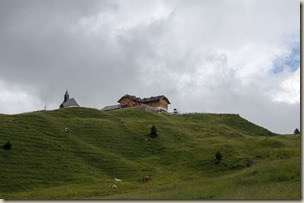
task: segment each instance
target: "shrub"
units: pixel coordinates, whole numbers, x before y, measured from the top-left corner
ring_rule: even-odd
[[[246,167],[250,167],[254,165],[252,164],[255,163],[251,160],[248,160],[246,163]]]
[[[215,162],[216,164],[220,163],[221,159],[222,161],[222,156],[220,152],[218,150],[215,156]]]
[[[153,125],[152,124],[150,136],[152,138],[156,138],[158,136],[156,127]]]
[[[12,145],[9,140],[8,142],[7,140],[6,144],[3,145],[3,148],[7,150],[10,150]]]
[[[297,127],[294,132],[294,134],[300,134],[300,132]]]

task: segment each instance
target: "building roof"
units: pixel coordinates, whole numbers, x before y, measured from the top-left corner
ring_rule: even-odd
[[[167,100],[168,104],[170,104],[170,102],[167,97],[163,96],[165,95],[159,95],[161,96],[157,96],[153,97],[153,96],[149,98],[144,98],[140,101],[143,103],[147,103],[155,101],[158,101],[162,98],[166,100]]]
[[[129,98],[134,101],[142,103],[147,103],[155,101],[159,101],[162,98],[166,100],[167,100],[168,104],[170,104],[170,102],[167,97],[163,96],[165,95],[155,96],[156,97],[153,96],[148,98],[144,98],[142,99],[139,97],[134,96],[126,94],[127,95],[122,96],[118,101],[119,103],[122,99],[127,98]]]
[[[133,95],[129,95],[127,94],[123,96],[118,100],[119,103],[122,99],[126,98],[130,98],[132,100],[137,102],[141,102],[141,98],[137,97]]]
[[[122,108],[121,107],[119,104],[117,105],[106,106],[102,109],[100,110],[104,111],[108,111],[118,109]]]
[[[73,107],[74,106],[79,107],[79,106],[75,99],[73,98],[71,98],[61,104],[60,107]]]

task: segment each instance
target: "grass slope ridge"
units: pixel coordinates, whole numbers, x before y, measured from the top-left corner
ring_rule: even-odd
[[[0,115],[0,144],[4,145],[9,140],[13,146],[10,150],[1,149],[0,186],[0,198],[9,199],[165,199],[300,199],[300,137],[276,135],[267,130],[233,114],[204,114],[170,115],[147,112],[136,109],[125,109],[109,112],[103,112],[95,109],[83,108],[69,108],[51,111],[41,111],[15,115]],[[158,138],[153,139],[149,137],[150,129],[153,124],[157,127]],[[116,190],[110,189],[109,184],[114,182],[114,178],[123,179]],[[222,153],[224,159],[218,164],[214,164],[215,154],[218,150]],[[149,175],[153,177],[152,181],[145,183],[141,179],[143,175]],[[245,167],[248,160],[254,163],[252,167]],[[70,133],[65,136],[64,127],[70,128]]]

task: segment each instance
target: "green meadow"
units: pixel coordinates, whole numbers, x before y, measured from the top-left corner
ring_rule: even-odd
[[[0,115],[0,164],[0,198],[5,199],[159,199],[217,199],[253,199],[272,200],[276,199],[297,200],[301,199],[301,136],[275,134],[264,128],[254,124],[235,114],[192,114],[174,115],[146,112],[136,109],[124,109],[108,112],[87,108],[67,108],[50,111],[40,111],[14,115]],[[158,136],[154,138],[149,137],[152,124],[156,126]],[[223,156],[219,163],[215,162],[215,155],[218,150]],[[9,150],[2,147],[8,140],[12,145]],[[142,181],[145,175],[151,176],[152,180],[148,182]],[[110,189],[110,183],[115,183],[119,188]],[[115,182],[114,178],[120,178],[122,182]],[[65,128],[69,128],[69,133],[65,133]]]

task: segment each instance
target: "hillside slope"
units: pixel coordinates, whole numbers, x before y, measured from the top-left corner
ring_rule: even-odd
[[[120,199],[300,199],[300,137],[277,135],[242,118],[238,115],[228,114],[204,114],[170,115],[147,112],[136,109],[125,109],[109,112],[103,112],[95,109],[81,108],[70,108],[51,111],[43,111],[14,115],[0,115],[0,144],[4,145],[8,140],[13,144],[10,150],[1,149],[0,188],[0,198],[9,199]],[[149,137],[150,129],[153,124],[157,127],[158,138],[153,139]],[[117,183],[118,189],[114,190],[110,189],[109,184],[114,182],[114,178],[122,178],[122,183]],[[223,157],[219,164],[214,164],[215,154],[219,150]],[[141,180],[144,175],[152,176],[152,181],[145,183]],[[65,128],[71,129],[68,134],[63,133]],[[251,167],[245,167],[248,162],[254,163]]]

